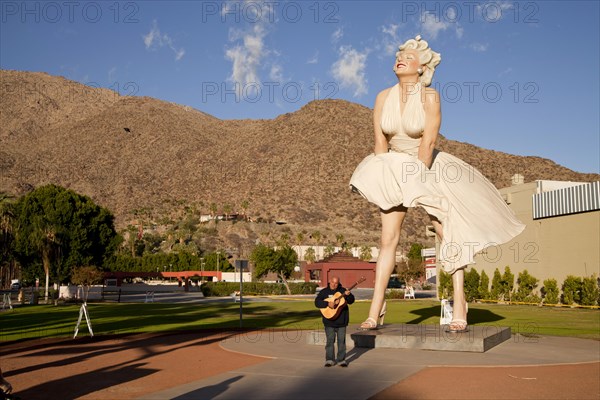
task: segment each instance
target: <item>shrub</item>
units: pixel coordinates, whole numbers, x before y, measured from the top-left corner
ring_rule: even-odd
[[[489,299],[490,297],[489,284],[489,278],[485,271],[482,271],[480,278],[480,284],[478,290],[479,298],[484,299]]]
[[[277,283],[249,282],[243,282],[243,295],[286,295],[287,293],[285,285]],[[232,295],[231,293],[239,291],[239,282],[207,282],[202,285],[202,291],[205,297],[219,297]],[[313,282],[305,282],[301,283],[289,283],[290,289],[292,294],[315,294],[317,286],[317,284]]]
[[[404,290],[398,289],[390,289],[385,291],[385,299],[404,299],[405,294]]]
[[[480,276],[476,269],[473,268],[468,271],[470,272],[465,273],[465,280],[464,285],[465,291],[466,301],[469,302],[473,301],[478,298],[479,292],[480,280]]]
[[[490,298],[494,300],[500,300],[500,298],[502,291],[502,277],[498,268],[496,268],[493,275],[492,284],[490,295]]]
[[[598,281],[596,276],[583,278],[581,288],[581,299],[580,304],[590,306],[596,305],[598,300],[599,294]]]
[[[523,272],[519,273],[517,281],[518,288],[515,294],[515,300],[523,302],[539,302],[541,299],[537,295],[533,293],[534,290],[538,285],[539,280],[528,273],[526,269]]]
[[[582,282],[581,278],[570,275],[565,279],[562,288],[563,294],[562,299],[562,303],[569,305],[575,304],[579,302],[581,298],[581,290]]]
[[[441,299],[447,299],[453,297],[453,286],[452,279],[451,275],[440,269],[440,274],[438,278],[438,294]]]
[[[513,291],[514,285],[514,275],[511,271],[509,266],[506,266],[505,269],[504,273],[502,276],[502,285],[503,289],[502,294],[504,300],[508,297],[509,302],[512,298]]]
[[[559,298],[559,290],[558,285],[556,279],[548,279],[543,282],[544,286],[541,291],[544,297],[544,302],[547,304],[558,304]]]

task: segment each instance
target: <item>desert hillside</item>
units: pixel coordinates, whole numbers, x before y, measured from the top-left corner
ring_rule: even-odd
[[[285,225],[264,223],[218,224],[219,238],[214,246],[239,246],[241,242],[250,243],[263,236],[277,236],[284,232],[293,238],[300,232],[310,233],[319,230],[333,243],[338,233],[351,243],[375,245],[378,237],[379,222],[377,209],[358,196],[349,192],[348,181],[356,165],[372,148],[371,109],[343,100],[315,100],[294,112],[269,120],[221,120],[197,110],[152,98],[122,96],[110,90],[93,88],[59,77],[38,73],[2,70],[0,74],[0,191],[21,195],[42,184],[54,183],[87,195],[116,214],[118,229],[141,222],[146,230],[170,224],[187,213],[208,214],[213,202],[222,211],[228,205],[240,213],[242,201],[248,201],[248,216],[266,221],[286,221]],[[438,146],[475,166],[498,187],[508,186],[514,173],[523,174],[526,182],[538,179],[589,181],[599,179],[598,175],[577,173],[544,158],[516,156],[441,138]],[[419,241],[425,243],[424,227],[428,218],[419,210],[411,210],[404,227],[403,242]]]

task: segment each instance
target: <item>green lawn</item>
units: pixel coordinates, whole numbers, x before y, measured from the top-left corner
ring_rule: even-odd
[[[92,303],[88,305],[93,330],[96,335],[207,329],[239,327],[239,304],[231,303],[223,304],[202,304],[126,303]],[[513,332],[528,335],[547,335],[570,336],[600,340],[600,310],[594,310],[506,305],[474,304],[469,306],[469,323],[479,325],[510,326]],[[17,307],[0,312],[0,342],[51,337],[72,337],[79,312],[79,305],[68,305],[52,306],[41,305]],[[254,302],[244,304],[243,328],[319,329],[322,325],[320,315],[311,301],[289,301],[285,302]],[[385,323],[439,324],[440,303],[432,300],[419,300],[403,301],[389,301]],[[351,323],[360,323],[366,318],[370,302],[356,302],[351,308]],[[89,334],[84,319],[79,335],[84,336]]]

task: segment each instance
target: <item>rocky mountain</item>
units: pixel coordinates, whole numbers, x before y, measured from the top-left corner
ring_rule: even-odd
[[[258,223],[245,223],[237,227],[223,223],[218,229],[223,246],[236,246],[241,241],[252,241],[264,235],[276,236],[285,231],[292,239],[299,232],[311,233],[318,229],[332,242],[339,233],[352,243],[376,245],[380,227],[378,209],[348,190],[348,180],[359,161],[372,151],[372,109],[342,100],[320,100],[311,102],[295,112],[281,115],[272,120],[222,120],[192,108],[147,97],[122,96],[112,90],[93,88],[49,74],[2,70],[0,74],[0,191],[21,195],[42,184],[54,183],[87,195],[116,214],[118,228],[141,223],[146,227],[164,225],[192,210],[198,214],[208,214],[212,202],[221,210],[227,205],[238,212],[244,200],[248,202],[248,216],[266,221],[285,221],[286,225]],[[508,186],[513,173],[523,174],[526,182],[538,179],[585,181],[599,180],[599,175],[578,173],[539,157],[523,157],[485,149],[440,137],[438,148],[451,153],[475,166],[498,187]],[[412,209],[405,221],[403,242],[417,241],[427,243],[424,227],[428,219],[422,211]]]

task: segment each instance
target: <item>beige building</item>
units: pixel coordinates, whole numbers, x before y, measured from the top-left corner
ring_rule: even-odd
[[[480,274],[483,269],[491,280],[497,267],[502,274],[506,265],[515,276],[515,289],[519,272],[526,270],[539,281],[537,291],[542,287],[544,279],[555,278],[560,288],[568,275],[587,277],[600,274],[600,182],[589,183],[554,181],[536,181],[522,184],[522,176],[515,175],[512,186],[500,190],[501,194],[519,219],[526,225],[525,230],[511,242],[498,246],[492,246],[475,256],[475,263],[467,268],[475,268]]]

